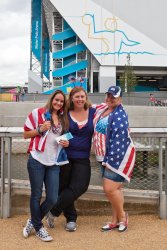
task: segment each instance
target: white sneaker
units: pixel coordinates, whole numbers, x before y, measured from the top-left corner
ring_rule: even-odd
[[[33,229],[34,228],[32,223],[31,222],[30,218],[29,220],[28,218],[26,226],[23,228],[23,235],[26,239],[27,238]]]
[[[43,241],[48,242],[53,240],[53,238],[52,238],[44,227],[41,227],[37,233],[36,234],[37,237]]]
[[[120,222],[119,224],[119,228],[118,231],[120,232],[124,232],[128,230],[127,224],[126,226],[124,222]]]
[[[102,233],[103,232],[106,232],[118,229],[119,228],[119,224],[113,224],[110,222],[108,223],[101,228]]]
[[[53,213],[49,212],[48,213],[46,216],[46,221],[49,228],[54,228],[55,226],[55,219],[56,217],[51,214]]]
[[[77,222],[68,222],[67,224],[66,222],[65,229],[67,231],[72,232],[76,231],[77,224],[75,223]]]
[[[119,227],[118,231],[120,232],[124,232],[128,230],[128,213],[126,213],[125,216],[125,222],[119,222]]]

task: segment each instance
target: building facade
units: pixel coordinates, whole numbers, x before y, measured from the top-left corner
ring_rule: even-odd
[[[67,85],[71,83],[71,79],[86,79],[88,92],[105,92],[109,85],[114,84],[119,84],[119,79],[127,62],[127,56],[130,56],[130,61],[137,79],[137,84],[136,91],[147,91],[167,89],[167,32],[164,27],[166,22],[167,17],[165,11],[167,7],[166,1],[162,0],[157,1],[131,0],[69,0],[32,0],[31,44],[31,58],[29,76],[29,92],[45,92],[49,89],[54,89],[59,86]]]

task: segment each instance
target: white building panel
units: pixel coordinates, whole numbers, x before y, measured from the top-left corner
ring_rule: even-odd
[[[122,20],[121,20],[119,16],[115,16],[112,12],[105,9],[101,6],[90,0],[50,0],[56,8],[80,38],[91,52],[94,55],[101,65],[125,65],[127,53],[131,55],[131,61],[134,66],[167,66],[167,50],[141,32],[139,31]]]

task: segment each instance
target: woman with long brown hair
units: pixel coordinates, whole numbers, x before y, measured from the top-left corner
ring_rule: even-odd
[[[51,237],[43,226],[42,220],[43,218],[53,206],[57,202],[59,183],[59,165],[65,164],[69,163],[68,162],[67,158],[61,158],[59,152],[63,151],[63,147],[67,147],[70,143],[66,140],[62,140],[58,145],[56,138],[65,132],[68,128],[68,120],[66,110],[66,98],[63,92],[58,90],[53,93],[45,107],[39,108],[34,109],[28,116],[25,123],[24,128],[24,139],[31,138],[28,151],[29,155],[27,166],[30,182],[31,187],[30,208],[31,214],[31,218],[27,220],[27,223],[23,230],[23,235],[26,239],[34,228],[35,229],[37,237],[44,241],[51,241],[53,237]],[[41,203],[43,184],[45,185],[46,196],[45,200]],[[60,154],[64,156],[66,154]]]

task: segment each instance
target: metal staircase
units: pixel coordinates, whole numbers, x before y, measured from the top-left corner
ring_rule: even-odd
[[[62,18],[61,22],[59,18],[60,25],[59,26],[59,30],[55,30],[55,35],[54,33],[52,37],[53,43],[53,54],[52,52],[53,63],[54,67],[52,72],[53,80],[55,83],[55,87],[59,85],[63,85],[67,83],[69,83],[69,76],[72,75],[76,78],[81,76],[83,77],[87,77],[87,69],[88,65],[87,54],[87,50],[86,46],[82,43],[68,24]],[[78,55],[82,54],[82,57]],[[81,58],[83,59],[78,59]]]

